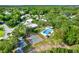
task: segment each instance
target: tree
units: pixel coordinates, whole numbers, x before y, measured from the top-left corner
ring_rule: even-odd
[[[73,50],[72,49],[62,48],[52,48],[52,49],[47,51],[47,52],[54,53],[73,53]]]
[[[72,25],[69,27],[69,31],[67,32],[66,33],[65,39],[64,40],[66,41],[63,41],[69,45],[73,45],[78,43],[79,42],[79,38],[78,40],[77,36],[79,32],[78,33],[79,27],[75,26],[76,25]]]
[[[13,34],[19,37],[24,35],[25,33],[26,35],[26,26],[22,24],[18,25],[18,26],[13,32]]]

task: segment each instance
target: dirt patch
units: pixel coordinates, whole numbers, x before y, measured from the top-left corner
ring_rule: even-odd
[[[54,45],[50,42],[46,43],[44,43],[40,45],[37,47],[35,47],[34,51],[39,52],[48,50],[52,48],[68,48],[69,50],[70,47],[64,44],[58,45]]]

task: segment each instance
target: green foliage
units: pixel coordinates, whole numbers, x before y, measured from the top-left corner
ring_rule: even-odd
[[[0,52],[6,53],[11,52],[13,52],[11,51],[15,48],[18,41],[18,38],[15,36],[11,36],[11,38],[10,36],[8,40],[4,40],[0,41]]]
[[[4,34],[4,31],[0,30],[0,36],[1,38]]]
[[[62,48],[52,48],[52,49],[47,51],[47,52],[54,53],[72,53],[74,51],[72,49]]]
[[[41,31],[41,29],[47,26],[51,25],[54,29],[54,37],[52,34],[51,37],[48,39],[50,39],[57,44],[61,44],[63,42],[66,44],[71,46],[79,44],[79,8],[74,6],[75,7],[71,6],[34,6],[30,7],[32,6],[27,6],[21,7],[17,6],[19,7],[1,7],[0,10],[0,21],[2,21],[6,23],[9,27],[17,27],[11,34],[13,35],[11,36],[10,36],[8,40],[4,41],[5,40],[1,41],[0,42],[0,48],[1,52],[11,52],[11,51],[15,46],[16,48],[16,45],[18,41],[18,37],[23,36],[26,34],[27,35],[29,35],[31,33],[37,33]],[[28,19],[20,19],[21,16],[26,14],[35,15],[41,16],[39,15],[44,15],[47,20],[47,22],[45,22],[38,20],[35,19],[34,23],[38,24],[39,26],[39,27],[34,29],[26,27],[27,25],[26,26],[22,24],[19,24],[23,21]],[[54,48],[49,52],[63,52],[61,53],[66,52],[72,52],[72,50],[71,49],[61,48]],[[0,36],[3,36],[3,30],[1,27],[0,32]],[[7,15],[3,13],[6,11],[7,11],[11,13],[10,15]],[[79,52],[78,48],[77,46],[75,50],[74,48],[74,52]],[[20,11],[24,11],[24,14],[21,14]],[[72,18],[71,17],[71,16],[76,16]]]
[[[0,36],[1,38],[4,34],[4,30],[3,27],[0,27]]]
[[[17,37],[24,36],[22,35],[26,34],[26,26],[22,24],[18,25],[18,26],[13,32],[13,34],[17,36]]]
[[[79,53],[79,44],[71,46],[71,50],[72,49],[74,53]]]
[[[78,44],[79,42],[79,38],[77,36],[79,33],[79,27],[75,26],[76,25],[72,25],[69,27],[69,31],[66,33],[65,42],[70,45]]]

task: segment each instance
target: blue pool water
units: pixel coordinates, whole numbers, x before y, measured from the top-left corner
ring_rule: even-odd
[[[42,32],[47,35],[53,30],[50,28],[47,29]]]

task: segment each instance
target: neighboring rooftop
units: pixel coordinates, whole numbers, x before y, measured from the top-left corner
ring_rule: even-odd
[[[32,23],[33,19],[30,19],[26,20],[27,21],[23,24],[26,25],[28,26],[26,27],[34,28],[38,27],[38,25],[34,23]]]
[[[18,47],[17,48],[12,51],[18,53],[23,53],[23,48],[28,45],[27,44],[24,40],[23,37],[18,38],[19,40],[19,41],[17,45]]]
[[[23,47],[27,46],[26,42],[23,41],[25,40],[21,37],[19,38],[18,47],[25,48]]]
[[[22,19],[26,18],[29,19],[30,18],[30,14],[24,14],[26,15],[22,15],[21,18]]]
[[[39,26],[36,24],[32,24],[32,23],[28,25],[30,28],[35,28]]]

